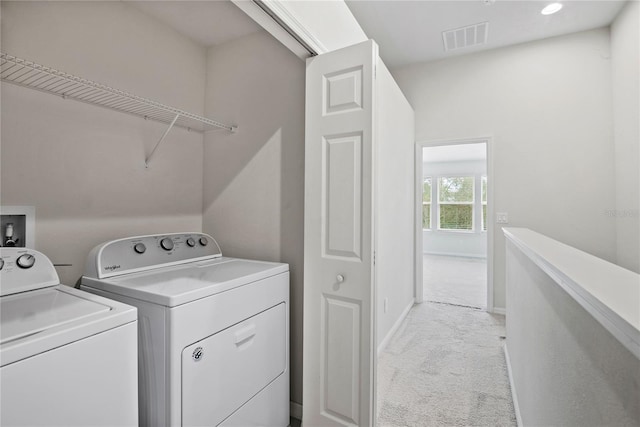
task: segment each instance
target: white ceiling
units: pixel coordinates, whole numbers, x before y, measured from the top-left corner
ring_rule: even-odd
[[[474,143],[472,144],[447,145],[423,148],[423,162],[452,162],[461,161],[486,160],[486,147],[485,143]]]
[[[218,0],[192,1],[148,1],[127,1],[127,3],[173,28],[203,46],[208,47],[226,42],[261,30],[262,28],[231,2]]]
[[[381,57],[390,68],[414,63],[430,61],[452,56],[520,43],[609,25],[623,6],[625,0],[560,0],[565,7],[555,15],[543,16],[539,11],[552,0],[419,0],[415,1],[393,0],[345,0],[348,6],[368,37],[373,38],[379,44]],[[218,44],[259,31],[261,27],[228,0],[179,0],[175,1],[148,0],[144,1],[125,1],[143,12],[159,20],[200,44],[207,47]],[[489,22],[487,44],[445,52],[442,35],[443,31],[481,23]]]
[[[345,0],[348,6],[368,37],[374,39],[380,47],[380,56],[390,68],[420,62],[431,61],[447,57],[525,42],[609,25],[621,9],[625,1],[607,0],[559,0],[564,6],[561,11],[553,15],[545,16],[540,14],[541,9],[553,1],[547,0],[521,0],[517,1],[495,0],[431,0],[409,1]],[[489,22],[487,45],[470,47],[444,53],[442,31],[476,24],[482,22]]]

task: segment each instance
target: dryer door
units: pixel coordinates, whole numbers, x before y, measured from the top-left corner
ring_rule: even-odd
[[[286,347],[286,305],[282,303],[185,348],[182,353],[182,425],[216,426],[254,396],[285,371],[287,362]]]

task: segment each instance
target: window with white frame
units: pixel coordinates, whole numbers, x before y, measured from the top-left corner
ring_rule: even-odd
[[[487,176],[481,176],[481,193],[482,215],[482,230],[485,231],[487,230]]]
[[[475,181],[473,176],[442,176],[438,178],[438,229],[445,230],[461,230],[472,231],[473,227],[474,193]]]
[[[431,177],[425,177],[423,181],[422,198],[422,229],[431,229],[431,207],[432,181]]]

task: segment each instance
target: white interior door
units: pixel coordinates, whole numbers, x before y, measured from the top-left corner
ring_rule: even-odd
[[[373,40],[311,58],[306,63],[305,228],[303,400],[303,426],[368,426],[374,423],[375,390],[373,233],[373,177],[375,92],[374,87],[377,46]]]

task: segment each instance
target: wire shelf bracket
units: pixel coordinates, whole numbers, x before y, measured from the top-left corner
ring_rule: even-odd
[[[214,120],[191,113],[98,83],[16,57],[0,51],[0,76],[2,81],[28,88],[89,104],[98,106],[166,124],[168,127],[150,154],[144,161],[147,168],[151,159],[172,128],[177,127],[202,133],[212,130],[222,129],[232,133],[236,132],[237,126],[224,124]]]

